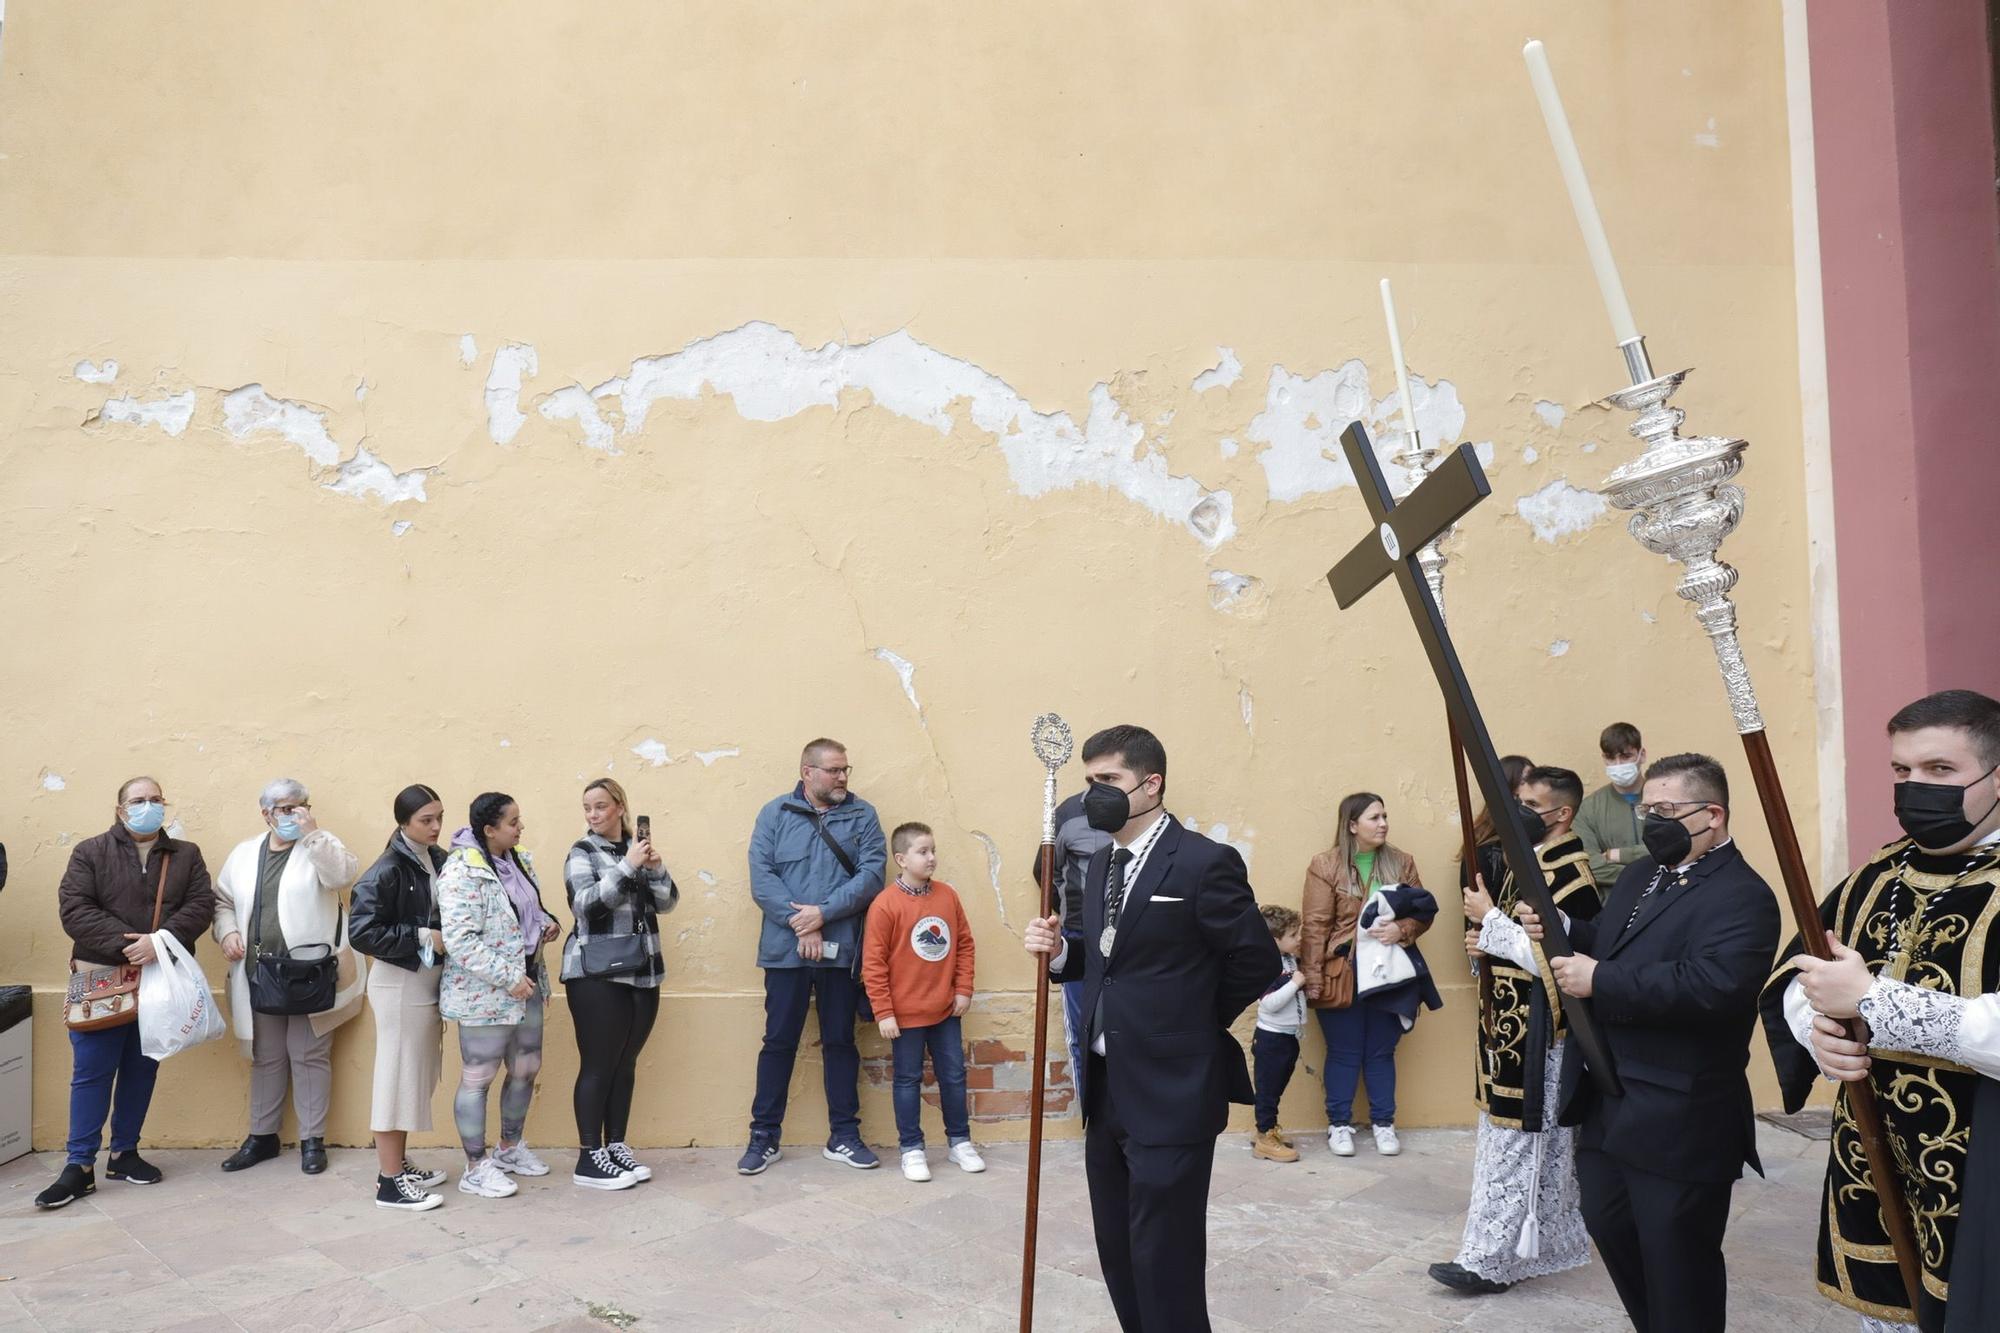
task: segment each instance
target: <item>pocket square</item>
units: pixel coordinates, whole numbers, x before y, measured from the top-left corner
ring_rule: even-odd
[[[1159,895],[1155,895],[1149,901],[1156,903],[1180,903],[1186,901],[1183,897]]]

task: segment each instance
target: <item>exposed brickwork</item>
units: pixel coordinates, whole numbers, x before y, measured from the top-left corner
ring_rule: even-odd
[[[1027,1119],[1031,1103],[1032,1062],[1029,1054],[997,1039],[981,1039],[970,1043],[966,1070],[971,1120],[984,1123]],[[1065,1057],[1048,1059],[1043,1102],[1045,1118],[1067,1118],[1077,1115],[1069,1062]],[[893,1081],[893,1062],[887,1054],[864,1057],[861,1074],[869,1085],[887,1088]],[[932,1106],[939,1104],[935,1078],[927,1064],[924,1076],[923,1101]],[[1058,1045],[1048,1053],[1053,1057],[1062,1049]]]

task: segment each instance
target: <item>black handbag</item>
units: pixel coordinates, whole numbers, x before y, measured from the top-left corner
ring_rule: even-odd
[[[248,978],[251,1006],[255,1012],[270,1015],[309,1015],[333,1009],[338,986],[338,964],[335,944],[309,944],[287,949],[283,954],[255,953]],[[344,937],[344,903],[337,917],[336,941]],[[261,912],[252,938],[253,951],[261,939]]]
[[[787,804],[786,809],[803,814],[812,822],[817,833],[850,878],[858,871],[857,863],[826,827],[823,816],[808,808]],[[858,992],[857,1021],[871,1023],[876,1021],[870,998],[861,980],[862,968],[862,956],[861,939],[865,939],[865,929],[860,934],[848,965],[849,972]]]
[[[579,961],[584,976],[588,978],[612,978],[650,971],[652,960],[645,946],[646,935],[642,932],[583,938],[579,940]]]

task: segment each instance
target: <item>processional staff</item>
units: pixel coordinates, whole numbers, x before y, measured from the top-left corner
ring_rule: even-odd
[[[1032,1330],[1047,1041],[1050,953],[1036,954],[1030,1110],[1022,1271],[1019,1304],[1019,1333]],[[1041,918],[1051,915],[1056,828],[1057,774],[1074,753],[1071,729],[1059,715],[1049,712],[1036,718],[1031,728],[1031,742],[1035,756],[1045,767],[1042,837],[1038,860]]]

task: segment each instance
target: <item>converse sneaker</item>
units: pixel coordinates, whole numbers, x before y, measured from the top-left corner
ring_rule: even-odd
[[[441,1206],[444,1201],[441,1195],[429,1193],[423,1189],[414,1175],[404,1174],[385,1176],[378,1174],[378,1187],[375,1202],[378,1207],[416,1212],[429,1210]]]
[[[53,1183],[34,1198],[34,1206],[39,1209],[57,1209],[95,1191],[94,1166],[69,1162]]]
[[[627,1144],[621,1141],[609,1144],[606,1148],[612,1159],[622,1171],[631,1176],[635,1182],[644,1182],[653,1179],[652,1169],[637,1159]]]
[[[760,1174],[781,1158],[782,1152],[778,1143],[753,1136],[737,1165],[739,1175],[750,1176]]]
[[[1331,1125],[1328,1131],[1328,1143],[1333,1154],[1342,1157],[1350,1157],[1355,1156],[1354,1131],[1351,1125]]]
[[[417,1166],[405,1157],[399,1176],[413,1181],[422,1189],[433,1189],[444,1185],[449,1178],[448,1173],[442,1170],[428,1169]]]
[[[491,1153],[491,1160],[501,1170],[509,1174],[536,1177],[549,1174],[549,1167],[521,1142],[508,1147],[502,1147]]]
[[[921,1148],[904,1150],[901,1154],[901,1170],[906,1179],[915,1182],[928,1182],[933,1178],[928,1163],[926,1151]]]
[[[636,1178],[621,1167],[607,1147],[580,1149],[577,1165],[572,1174],[573,1183],[582,1187],[601,1190],[621,1190],[631,1188],[638,1183]]]
[[[970,1140],[961,1140],[950,1145],[948,1159],[968,1173],[980,1173],[986,1169],[986,1164],[974,1145]]]
[[[113,1155],[107,1161],[106,1175],[108,1179],[144,1185],[159,1183],[163,1178],[163,1174],[157,1167],[141,1158],[137,1150],[127,1150]]]
[[[518,1186],[489,1155],[481,1159],[462,1174],[458,1182],[458,1189],[467,1194],[488,1198],[502,1198],[511,1196],[518,1192]]]
[[[1378,1153],[1384,1156],[1392,1156],[1399,1155],[1401,1151],[1400,1141],[1393,1125],[1385,1124],[1373,1125],[1373,1135]]]
[[[858,1169],[872,1169],[880,1165],[880,1158],[857,1137],[855,1138],[830,1141],[823,1150],[823,1158],[842,1163]]]

